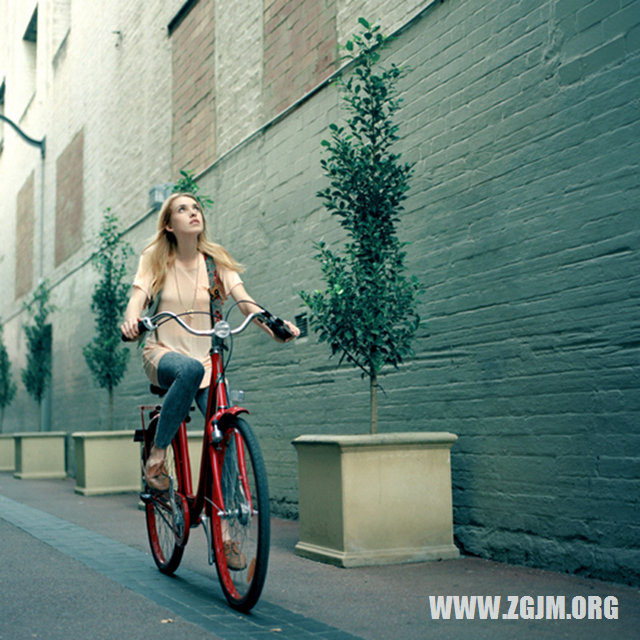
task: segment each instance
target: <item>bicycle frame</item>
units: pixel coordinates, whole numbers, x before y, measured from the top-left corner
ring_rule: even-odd
[[[223,441],[224,420],[228,416],[235,416],[249,411],[245,408],[237,406],[229,406],[227,384],[223,374],[222,361],[222,341],[215,336],[210,353],[211,363],[211,381],[209,389],[205,426],[203,436],[200,470],[197,491],[194,495],[186,428],[186,423],[182,422],[175,437],[177,441],[177,455],[180,459],[176,460],[177,473],[179,474],[179,485],[189,504],[191,526],[196,526],[201,520],[201,514],[209,508],[214,509],[220,514],[224,514],[224,504],[221,483],[221,449],[218,445]],[[244,456],[240,439],[236,438],[238,448],[239,466],[243,485],[248,489]],[[213,505],[206,505],[206,488],[208,479],[211,479]]]
[[[209,387],[205,424],[203,436],[200,472],[197,491],[194,495],[186,428],[186,421],[182,422],[174,438],[178,484],[181,492],[188,501],[190,526],[196,526],[200,523],[203,510],[210,517],[209,508],[215,508],[218,515],[224,516],[224,503],[220,479],[223,449],[220,445],[225,437],[219,426],[224,427],[225,418],[250,412],[242,407],[229,405],[229,396],[223,368],[223,357],[224,339],[211,332],[193,330],[173,314],[167,314],[178,320],[181,325],[196,335],[210,335],[212,339],[212,346],[210,350],[211,366],[211,381]],[[251,499],[241,438],[236,436],[236,441],[238,456],[238,466],[243,487],[252,508]],[[229,330],[229,334],[241,333],[259,313],[254,313],[249,315],[236,330]],[[213,486],[212,505],[206,506],[206,488],[209,477]],[[155,407],[142,406],[142,426],[145,431],[144,410]],[[148,318],[143,320],[146,329],[151,330],[156,328],[151,324],[147,324]],[[188,537],[188,529],[185,533],[185,544]]]
[[[197,490],[194,494],[186,425],[186,421],[182,422],[174,438],[174,450],[178,487],[187,500],[189,510],[188,517],[189,527],[194,527],[201,523],[203,511],[213,522],[220,522],[217,518],[211,518],[214,508],[217,515],[223,515],[225,511],[221,481],[223,448],[220,446],[224,438],[224,422],[226,417],[249,413],[247,409],[239,406],[230,406],[227,382],[224,376],[222,352],[224,342],[214,335],[210,352],[211,364],[211,374],[202,444],[200,469]],[[240,477],[248,499],[251,504],[251,494],[246,472],[245,455],[241,439],[235,434]],[[144,410],[158,409],[157,405],[141,406],[143,431],[145,429]],[[207,500],[207,485],[212,487],[210,505]],[[222,544],[222,534],[216,535],[216,543]],[[188,538],[188,528],[185,532],[184,545]]]

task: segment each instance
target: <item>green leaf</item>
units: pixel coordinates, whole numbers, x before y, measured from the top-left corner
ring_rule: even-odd
[[[212,198],[206,195],[199,194],[199,187],[194,176],[193,170],[181,169],[179,173],[182,177],[174,184],[173,193],[189,193],[196,197],[203,208],[208,208],[212,206],[214,202]]]

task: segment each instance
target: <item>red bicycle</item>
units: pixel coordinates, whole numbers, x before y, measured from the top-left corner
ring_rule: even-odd
[[[211,359],[212,375],[209,389],[198,484],[195,493],[193,488],[185,419],[167,451],[166,465],[170,478],[169,492],[159,493],[145,490],[140,496],[145,506],[147,531],[153,558],[160,571],[172,575],[179,565],[192,528],[202,525],[207,539],[209,566],[215,563],[220,584],[230,606],[239,611],[249,611],[259,599],[267,574],[270,539],[270,517],[267,475],[257,439],[248,423],[241,417],[247,410],[231,403],[225,371],[233,349],[225,343],[243,331],[254,320],[264,323],[281,339],[285,340],[292,335],[281,320],[264,309],[249,316],[234,330],[226,320],[217,321],[212,329],[203,331],[193,329],[181,319],[180,314],[163,312],[140,321],[140,330],[152,331],[165,322],[174,321],[193,334],[212,336]],[[135,440],[141,443],[142,469],[153,444],[161,406],[142,406],[142,429],[136,432]],[[151,386],[152,392],[162,395],[167,391]],[[228,348],[228,357],[224,360],[224,352]],[[149,410],[147,421],[144,412]]]

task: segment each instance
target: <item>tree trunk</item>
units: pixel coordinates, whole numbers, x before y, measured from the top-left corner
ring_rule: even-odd
[[[370,433],[375,435],[378,431],[378,406],[377,393],[378,389],[377,382],[377,376],[375,372],[370,375]]]
[[[113,430],[113,405],[114,395],[113,388],[109,388],[108,391],[109,404],[108,411],[108,416],[109,420],[108,425],[109,430]]]

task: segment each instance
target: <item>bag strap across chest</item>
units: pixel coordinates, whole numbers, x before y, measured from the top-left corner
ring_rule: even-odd
[[[219,280],[214,260],[209,254],[205,255],[205,260],[209,284],[210,304],[210,310],[213,321],[222,320],[222,305],[221,288],[222,286]]]
[[[215,262],[212,256],[205,254],[205,261],[208,279],[209,288],[208,288],[210,299],[210,311],[213,323],[223,319],[222,310],[223,304],[221,294],[222,285],[218,277]],[[148,317],[156,314],[159,307],[162,291],[159,291],[157,295],[150,301],[147,312]],[[146,337],[145,333],[142,337]]]

